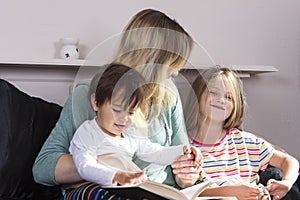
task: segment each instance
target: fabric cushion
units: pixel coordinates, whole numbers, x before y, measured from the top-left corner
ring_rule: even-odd
[[[59,199],[61,196],[61,191],[59,187],[50,187],[37,184],[33,179],[32,170],[32,166],[37,155],[41,147],[57,121],[61,110],[61,106],[46,101],[36,97],[32,97],[19,90],[11,84],[4,80],[0,79],[0,165],[0,178],[1,182],[0,187],[0,199]]]

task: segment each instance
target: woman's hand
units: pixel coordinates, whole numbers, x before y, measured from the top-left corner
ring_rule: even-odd
[[[269,191],[270,195],[274,196],[273,197],[273,200],[278,200],[284,197],[288,192],[292,186],[287,180],[278,181],[273,179],[270,179],[267,183],[266,189]]]
[[[113,184],[115,184],[117,183],[121,185],[130,185],[135,184],[146,181],[147,179],[147,175],[146,177],[145,171],[135,172],[133,173],[131,172],[117,171],[115,175],[113,180]]]
[[[200,151],[198,148],[191,146],[185,146],[184,149],[185,155],[180,156],[172,163],[173,173],[175,174],[175,178],[178,185],[183,188],[193,185],[198,179],[201,171],[202,160],[202,156]]]

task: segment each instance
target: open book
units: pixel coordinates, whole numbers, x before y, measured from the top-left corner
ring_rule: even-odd
[[[112,192],[121,196],[124,196],[135,199],[139,199],[160,200],[170,199],[179,200],[195,200],[203,190],[207,187],[213,183],[210,181],[206,181],[196,185],[180,190],[168,185],[151,181],[146,181],[135,185],[125,186],[104,186],[102,187]]]
[[[160,200],[164,199],[187,200],[193,200],[197,198],[201,192],[209,186],[215,182],[213,181],[206,181],[190,187],[180,190],[168,185],[147,180],[147,181],[138,184],[127,186],[115,186],[117,185],[109,186],[102,186],[102,187],[119,195],[124,196],[135,199],[141,199]],[[131,160],[127,160],[123,156],[115,154],[106,154],[98,156],[97,162],[102,164],[116,169],[125,171],[136,172],[141,171]]]

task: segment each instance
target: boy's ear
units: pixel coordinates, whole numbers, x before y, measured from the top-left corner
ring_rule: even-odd
[[[99,111],[98,110],[97,102],[96,101],[95,97],[95,93],[92,93],[90,98],[92,106],[95,112]]]

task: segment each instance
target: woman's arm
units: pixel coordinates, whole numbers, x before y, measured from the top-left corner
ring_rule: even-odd
[[[89,115],[95,115],[90,105],[90,102],[87,96],[89,87],[87,83],[84,84],[79,84],[75,89],[72,94],[68,99],[65,104],[60,116],[59,120],[47,139],[39,153],[37,157],[33,166],[33,175],[36,182],[41,184],[48,185],[56,185],[77,182],[82,180],[78,174],[73,161],[71,155],[69,155],[69,148],[70,142],[77,127],[76,127],[75,123],[79,124],[88,118],[89,118]],[[75,107],[77,110],[73,111]],[[78,104],[79,101],[82,104]],[[79,119],[80,116],[83,119]]]
[[[84,181],[80,176],[75,166],[72,155],[68,154],[62,154],[60,158],[58,160],[55,169],[55,175],[54,173],[55,178],[55,182],[59,183],[60,184],[70,184],[79,183]]]
[[[192,153],[187,155],[184,155],[177,158],[172,164],[173,172],[175,176],[175,180],[178,185],[182,188],[184,188],[192,185],[198,180],[201,169],[200,167],[195,167],[195,159]],[[188,140],[185,123],[183,113],[182,104],[179,93],[175,85],[174,87],[171,88],[176,96],[175,104],[167,115],[170,120],[170,125],[173,133],[172,138],[172,145],[184,144],[188,144]]]
[[[263,190],[255,186],[248,184],[238,184],[240,185],[221,186],[216,186],[208,188],[199,195],[202,196],[226,196],[237,197],[238,200],[244,200],[255,199],[259,199],[259,197],[263,195]]]

